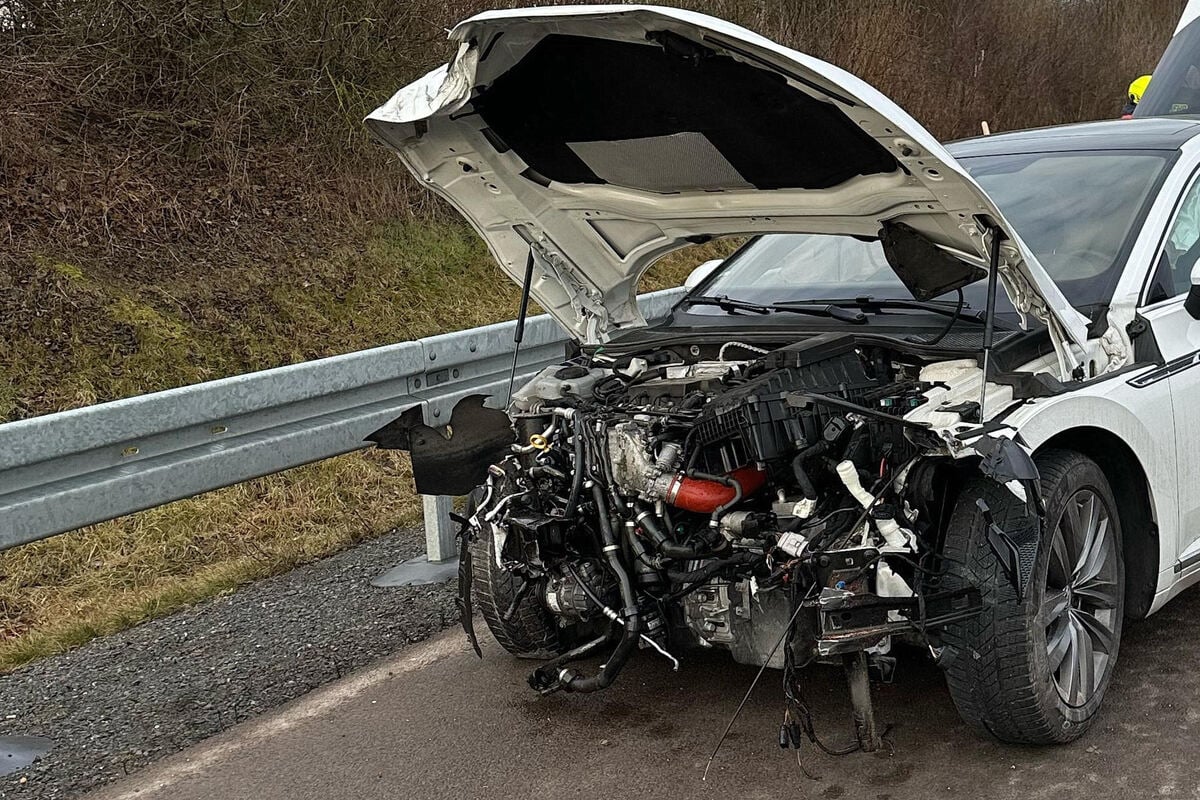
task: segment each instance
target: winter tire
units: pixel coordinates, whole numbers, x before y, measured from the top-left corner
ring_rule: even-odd
[[[517,605],[511,617],[505,621],[504,616],[518,596],[522,580],[513,573],[501,569],[497,564],[493,536],[481,535],[469,545],[472,562],[474,600],[495,639],[508,652],[518,657],[534,659],[551,659],[566,649],[559,630],[552,617],[540,603],[536,591],[528,591]],[[467,513],[472,514],[478,498],[474,493],[468,498]]]
[[[1124,599],[1124,571],[1120,522],[1114,498],[1105,476],[1093,461],[1075,452],[1054,449],[1036,457],[1046,509],[1045,525],[1028,591],[1020,598],[987,539],[986,522],[976,500],[983,499],[1001,530],[1027,523],[1033,511],[1007,488],[988,478],[977,476],[965,485],[948,526],[944,551],[954,586],[967,581],[982,590],[983,611],[976,617],[945,628],[948,687],[959,712],[965,721],[1005,742],[1031,744],[1065,743],[1080,737],[1094,721],[1110,680],[1119,650]]]

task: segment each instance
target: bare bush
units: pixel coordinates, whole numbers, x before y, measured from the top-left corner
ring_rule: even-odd
[[[209,244],[222,238],[282,239],[319,221],[369,220],[430,212],[434,208],[366,138],[359,120],[393,90],[448,56],[444,28],[488,4],[472,0],[87,0],[0,0],[6,22],[0,26],[0,233],[10,246],[139,253],[162,243]],[[732,20],[854,71],[892,96],[937,134],[947,138],[974,134],[984,118],[997,130],[1114,116],[1128,80],[1154,67],[1184,0],[1027,0],[986,3],[946,0],[694,0],[686,6]]]

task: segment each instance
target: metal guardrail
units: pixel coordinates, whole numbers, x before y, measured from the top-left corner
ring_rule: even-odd
[[[507,322],[164,391],[0,425],[0,550],[6,549],[226,486],[370,446],[363,438],[415,406],[422,406],[426,425],[443,425],[457,400],[472,394],[503,395],[512,363],[514,322]],[[549,316],[541,315],[528,320],[518,363],[518,378],[525,378],[563,358],[567,335]],[[428,560],[442,561],[453,557],[453,536],[448,521],[449,498],[425,498]],[[662,318],[683,293],[680,288],[640,296],[639,303],[647,319]]]

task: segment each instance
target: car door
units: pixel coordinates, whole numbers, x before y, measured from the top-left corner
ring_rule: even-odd
[[[1168,381],[1175,424],[1178,467],[1176,475],[1180,530],[1178,560],[1175,567],[1176,573],[1189,573],[1200,569],[1200,324],[1183,306],[1191,284],[1191,271],[1200,258],[1200,173],[1196,173],[1183,193],[1160,245],[1154,268],[1145,287],[1140,315],[1150,326],[1163,362],[1162,367],[1136,379],[1143,385],[1163,380]]]

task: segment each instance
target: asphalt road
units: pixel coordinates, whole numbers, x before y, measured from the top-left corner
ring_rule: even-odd
[[[959,721],[936,668],[915,658],[901,663],[896,682],[877,691],[881,717],[891,724],[892,753],[835,758],[804,750],[805,768],[817,777],[805,777],[792,754],[779,750],[775,742],[782,711],[777,682],[768,671],[705,781],[701,779],[708,753],[755,672],[716,653],[689,654],[680,673],[643,651],[610,691],[592,696],[536,696],[523,683],[530,664],[507,657],[485,634],[484,661],[470,654],[458,630],[449,631],[161,761],[94,794],[97,800],[121,798],[223,799],[438,798],[762,798],[786,796],[813,798],[1079,798],[1200,797],[1200,759],[1195,738],[1200,735],[1200,593],[1190,593],[1153,618],[1129,629],[1105,711],[1088,736],[1071,746],[1043,749],[1010,747],[975,738]],[[811,670],[808,692],[820,732],[833,744],[849,737],[849,710],[839,670]]]

